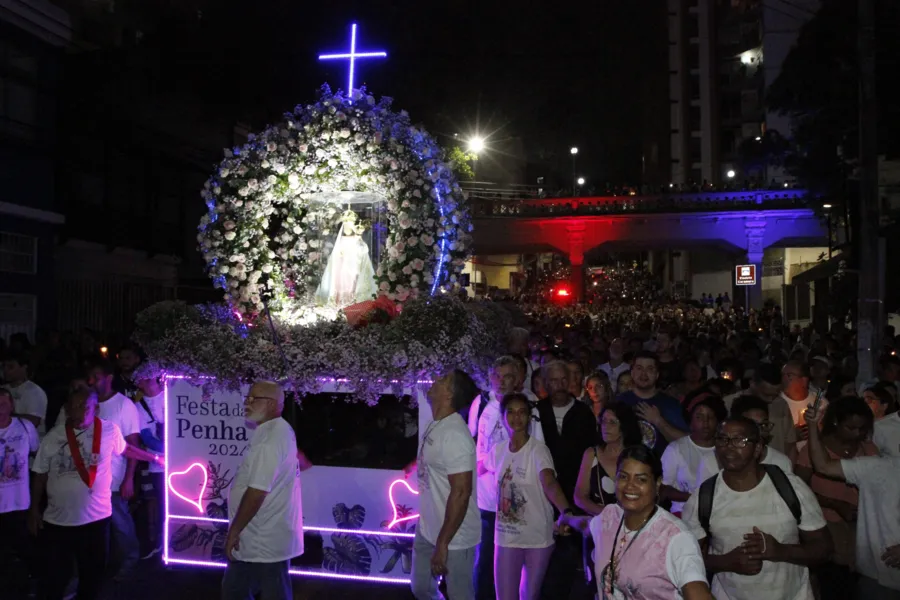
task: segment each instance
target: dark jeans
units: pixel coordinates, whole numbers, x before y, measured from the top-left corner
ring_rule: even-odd
[[[140,556],[144,557],[161,547],[163,538],[162,531],[165,520],[164,473],[156,473],[146,472],[141,474],[141,501],[136,516],[136,527],[141,549]]]
[[[118,491],[111,494],[112,512],[110,533],[115,560],[112,561],[112,573],[126,576],[133,572],[139,560],[139,544],[134,521],[129,510],[129,502],[123,499]]]
[[[72,562],[76,563],[78,579],[78,588],[76,600],[92,600],[98,597],[103,582],[108,554],[110,523],[111,519],[107,518],[80,526],[58,526],[44,522],[42,539],[44,575],[44,590],[47,600],[62,600],[70,579]]]
[[[34,554],[35,550],[35,541],[27,529],[27,510],[0,513],[0,579],[2,586],[13,598],[26,596],[29,586],[29,575],[36,575],[35,571],[36,563]]]
[[[289,571],[289,561],[274,563],[254,563],[238,561],[229,561],[222,582],[222,593],[221,600],[253,600],[254,595],[259,594],[259,600],[292,600],[293,596]]]
[[[475,591],[477,600],[495,600],[494,568],[494,548],[495,544],[494,533],[496,517],[496,513],[480,509],[481,519],[481,543],[477,546],[475,560],[475,569],[473,574]]]
[[[545,575],[540,596],[541,600],[569,600],[581,561],[581,550],[582,540],[581,536],[568,535],[555,537],[556,544]]]

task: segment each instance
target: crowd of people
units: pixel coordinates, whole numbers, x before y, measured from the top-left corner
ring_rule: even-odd
[[[528,322],[509,331],[506,355],[497,357],[490,372],[490,389],[481,391],[462,371],[452,371],[434,381],[427,394],[432,420],[421,434],[417,456],[406,472],[417,475],[420,505],[412,556],[412,591],[417,599],[492,599],[671,599],[897,600],[900,596],[900,367],[893,330],[887,329],[875,380],[856,386],[855,332],[838,323],[826,334],[787,325],[777,307],[745,313],[722,297],[698,304],[641,301],[598,306],[522,306]],[[4,356],[0,405],[0,574],[12,598],[37,592],[51,600],[64,598],[76,565],[78,598],[93,599],[106,581],[127,581],[139,561],[158,556],[161,542],[163,391],[157,380],[132,381],[141,351],[123,346],[114,362],[95,354],[75,355],[64,378],[47,348],[29,348],[19,337]],[[289,559],[303,552],[299,473],[309,466],[290,428],[280,427],[285,392],[275,383],[259,382],[244,399],[246,415],[257,427],[229,503],[228,566],[222,592],[226,598],[244,598],[255,590],[266,600],[290,598]],[[54,383],[59,406],[42,390],[42,372]]]
[[[896,357],[894,332],[888,327],[876,379],[857,387],[854,332],[837,323],[827,335],[801,327],[788,328],[776,307],[746,313],[732,307],[724,295],[699,305],[638,303],[604,308],[528,306],[529,325],[511,330],[507,355],[498,358],[491,371],[490,390],[478,393],[462,373],[441,380],[443,395],[429,394],[434,420],[426,429],[416,464],[423,516],[415,537],[412,589],[418,600],[436,599],[443,583],[450,598],[545,599],[557,598],[670,599],[894,600],[900,597],[900,360]]]

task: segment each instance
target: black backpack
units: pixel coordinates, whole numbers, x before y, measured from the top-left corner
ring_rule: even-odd
[[[778,466],[767,464],[761,464],[763,468],[775,487],[778,493],[790,510],[799,525],[802,517],[802,508],[798,497],[786,474]],[[710,539],[710,519],[712,511],[714,495],[718,473],[703,482],[699,489],[698,510],[699,523]]]
[[[479,395],[479,406],[476,419],[476,431],[474,437],[477,443],[478,433],[478,422],[482,414],[489,402],[489,392],[481,392]]]

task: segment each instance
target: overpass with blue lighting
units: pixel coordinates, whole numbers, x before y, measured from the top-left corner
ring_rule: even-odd
[[[823,218],[812,209],[808,196],[804,190],[791,189],[592,197],[555,198],[530,197],[523,193],[494,191],[488,193],[468,192],[475,220],[474,242],[476,254],[481,255],[555,251],[567,255],[573,267],[583,265],[585,253],[595,248],[617,250],[691,249],[727,253],[734,256],[737,264],[755,264],[757,273],[762,273],[763,252],[770,247],[806,247],[827,245],[827,227]],[[583,296],[583,269],[573,268],[572,288],[579,299]],[[748,290],[751,307],[761,305],[761,282],[758,276],[757,284]]]

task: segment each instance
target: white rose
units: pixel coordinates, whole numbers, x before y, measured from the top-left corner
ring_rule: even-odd
[[[420,190],[416,189],[414,191],[413,189],[412,195],[417,198],[421,198],[422,196]]]
[[[267,274],[272,272],[274,267],[270,264],[266,264],[261,267],[261,271]]]
[[[236,235],[237,234],[233,231],[227,231],[224,235],[225,239],[230,241],[235,239]]]
[[[340,137],[344,139],[345,139],[349,138],[351,134],[350,130],[345,128],[340,131]]]

